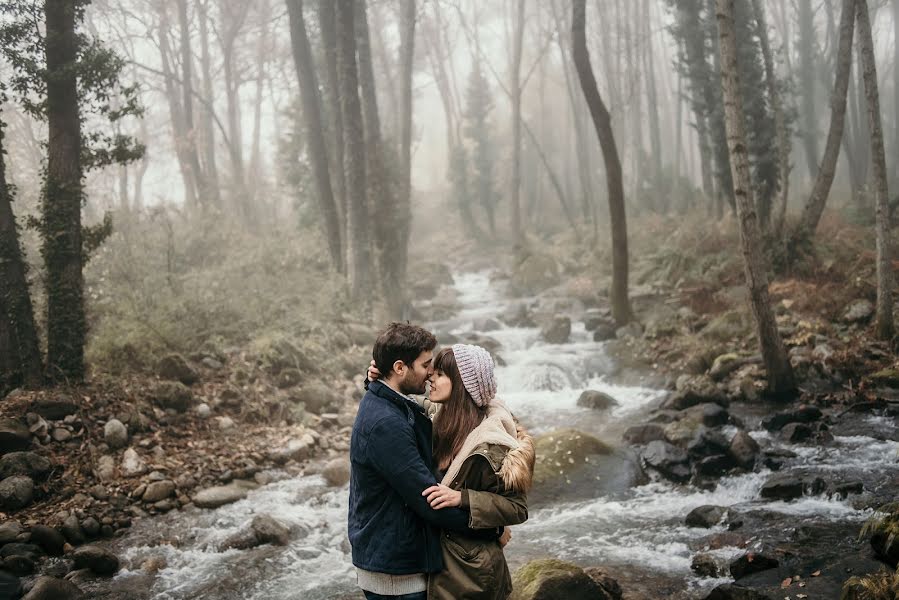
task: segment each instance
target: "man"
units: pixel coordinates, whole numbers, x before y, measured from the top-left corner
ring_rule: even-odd
[[[350,453],[351,467],[348,530],[358,582],[368,600],[382,599],[426,600],[427,574],[441,571],[444,567],[439,536],[441,529],[465,532],[469,535],[496,539],[502,531],[493,529],[473,531],[468,528],[469,512],[454,508],[432,509],[421,492],[437,483],[433,471],[432,442],[432,425],[423,408],[407,396],[425,393],[427,380],[433,372],[432,352],[437,342],[432,334],[420,327],[401,323],[391,323],[375,342],[372,355],[382,378],[370,383],[360,405],[352,433]]]

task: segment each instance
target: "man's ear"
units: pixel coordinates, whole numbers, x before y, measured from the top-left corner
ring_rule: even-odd
[[[403,360],[397,360],[393,363],[392,368],[393,372],[400,376],[404,375],[405,370],[407,367]]]

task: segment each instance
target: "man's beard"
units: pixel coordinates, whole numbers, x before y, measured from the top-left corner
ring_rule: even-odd
[[[417,380],[406,377],[400,384],[400,391],[404,394],[408,395],[412,394],[419,395],[426,393],[426,388],[427,376],[420,380]]]

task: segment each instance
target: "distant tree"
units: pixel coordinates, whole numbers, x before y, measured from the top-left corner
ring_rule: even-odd
[[[882,340],[891,340],[894,334],[893,309],[893,285],[888,187],[875,54],[867,0],[856,0],[856,15],[859,38],[858,44],[863,72],[871,145],[871,153],[873,165],[873,184],[875,199],[876,223],[876,240],[877,304],[875,324],[875,335]]]
[[[811,0],[798,0],[798,7],[800,79],[800,84],[802,104],[801,116],[801,137],[803,141],[809,174],[813,178],[817,177],[818,165],[818,147],[817,126],[818,122],[816,104],[817,91],[815,74],[817,70],[817,57],[816,40],[817,36],[814,22],[814,14]]]
[[[497,199],[494,177],[495,147],[490,134],[491,129],[490,114],[493,104],[490,86],[482,71],[480,64],[476,57],[468,82],[464,115],[464,134],[471,144],[471,162],[473,173],[470,183],[472,187],[471,191],[486,214],[489,232],[495,235],[495,210]]]
[[[586,38],[586,11],[585,0],[574,0],[572,16],[572,57],[586,102],[588,106],[601,147],[605,164],[611,227],[613,272],[611,293],[612,315],[618,325],[623,325],[632,320],[633,316],[628,293],[628,244],[622,170],[611,122],[611,118],[599,92],[590,61]]]
[[[742,72],[738,64],[739,57],[735,16],[734,0],[716,0],[721,57],[721,75],[730,160],[732,168],[733,191],[740,228],[740,237],[747,285],[752,309],[756,324],[756,331],[767,375],[769,392],[776,395],[794,393],[796,386],[793,371],[777,328],[768,293],[768,281],[761,243],[761,233],[753,199],[753,188],[751,179],[749,155],[740,79]]]

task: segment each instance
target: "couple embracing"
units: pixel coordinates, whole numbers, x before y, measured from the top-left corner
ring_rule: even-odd
[[[433,354],[438,341],[430,332],[410,324],[392,323],[375,341],[367,391],[360,404],[352,434],[348,530],[359,585],[368,600],[506,599],[511,592],[511,579],[502,549],[511,537],[509,527],[526,521],[528,515],[526,494],[531,484],[535,457],[533,441],[497,397],[493,358],[483,347],[457,344]],[[429,401],[420,404],[409,396],[424,394],[430,381]]]

